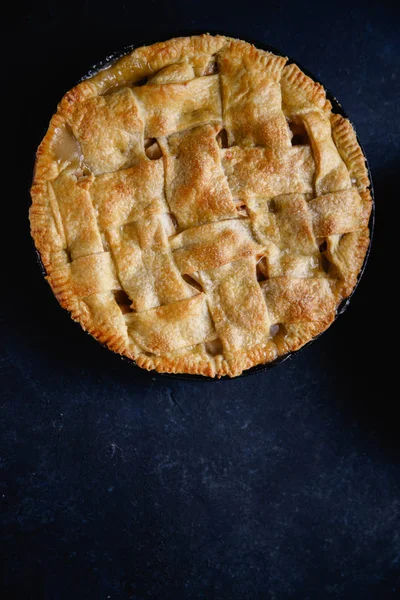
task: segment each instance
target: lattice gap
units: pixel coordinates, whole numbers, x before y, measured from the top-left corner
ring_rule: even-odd
[[[272,199],[268,201],[268,208],[269,212],[274,214],[278,212],[278,207],[276,201],[273,199]]]
[[[131,303],[132,303],[129,297],[124,290],[114,290],[113,293],[116,302],[121,310],[123,314],[134,312],[134,311],[131,307]]]
[[[149,79],[149,77],[145,76],[147,77],[144,77],[133,84],[134,87],[140,87],[146,85]]]
[[[145,153],[147,157],[151,160],[156,160],[162,157],[162,151],[160,146],[156,138],[147,138],[144,142]]]
[[[81,182],[91,177],[92,176],[92,172],[88,166],[84,163],[82,163],[78,169],[76,173],[77,181]]]
[[[217,142],[220,148],[224,149],[229,147],[228,140],[228,136],[227,132],[225,128],[222,128],[218,133],[216,137]]]
[[[117,92],[121,89],[127,87],[127,84],[123,84],[119,85],[118,84],[111,87],[100,93],[100,96],[108,96],[113,94]]]
[[[326,255],[327,247],[327,240],[323,238],[321,238],[318,243],[320,254],[321,252],[321,267],[325,273],[329,273],[330,268],[331,264]]]
[[[205,343],[205,349],[207,353],[211,356],[223,355],[223,348],[222,341],[218,338],[216,339]]]
[[[270,334],[271,338],[276,338],[278,335],[283,336],[287,333],[287,330],[285,326],[281,323],[276,323],[278,324],[273,324],[270,328]]]
[[[79,171],[85,177],[92,175],[89,169],[85,164],[81,145],[80,143],[74,134],[71,127],[68,123],[66,123],[59,128],[51,143],[53,153],[58,164],[66,162],[70,165],[76,165],[77,169],[77,178]]]
[[[266,256],[262,256],[256,265],[256,274],[257,280],[260,282],[265,281],[270,278],[269,277],[268,270],[268,266]]]
[[[217,58],[217,54],[213,54],[204,72],[204,75],[208,76],[209,75],[213,75],[219,73],[219,66]]]
[[[241,204],[237,206],[236,205],[236,209],[239,217],[247,218],[249,217],[249,213],[246,205],[245,204]]]
[[[289,121],[288,125],[290,130],[292,134],[292,138],[291,140],[292,146],[301,145],[310,145],[310,140],[306,130],[304,124],[300,122]]]
[[[178,223],[175,217],[172,213],[164,213],[160,215],[160,216],[165,233],[167,237],[171,237],[177,234],[179,229]]]
[[[329,273],[331,265],[330,261],[328,259],[325,254],[322,254],[321,257],[321,266],[325,273]]]
[[[322,253],[326,251],[327,249],[327,243],[326,239],[322,239],[319,243],[319,251]]]
[[[182,275],[183,278],[186,282],[187,283],[194,288],[199,291],[202,292],[204,291],[202,287],[199,282],[189,275],[185,274]]]
[[[110,251],[110,247],[108,242],[105,236],[105,233],[101,231],[100,232],[101,238],[104,252],[108,252]]]

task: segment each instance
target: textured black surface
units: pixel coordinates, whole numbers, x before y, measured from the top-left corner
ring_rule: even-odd
[[[148,1],[140,13],[135,3],[42,3],[24,12],[20,5],[12,7],[5,37],[14,63],[4,79],[3,133],[10,162],[5,177],[13,186],[2,186],[2,213],[11,224],[2,227],[3,256],[4,354],[1,391],[1,441],[4,598],[57,600],[128,599],[194,600],[393,599],[400,593],[400,447],[396,371],[388,362],[396,321],[396,299],[391,303],[397,270],[395,210],[399,195],[395,181],[399,172],[399,10],[394,3],[339,3],[320,9],[317,4],[248,2],[241,6],[206,1],[157,3]],[[39,272],[29,237],[27,217],[29,180],[34,154],[56,102],[93,63],[125,44],[171,36],[184,31],[210,30],[263,41],[287,52],[322,79],[346,108],[366,149],[374,177],[378,220],[370,263],[348,310],[313,346],[273,370],[243,379],[211,383],[175,381],[133,369],[86,336],[57,305]]]

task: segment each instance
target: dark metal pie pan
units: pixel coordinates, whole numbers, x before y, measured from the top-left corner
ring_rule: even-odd
[[[166,373],[159,373],[154,370],[149,372],[158,376],[189,381],[211,381],[230,380],[255,374],[266,371],[287,360],[317,340],[325,332],[322,332],[296,351],[289,352],[268,363],[257,365],[246,370],[241,374],[233,378],[226,375],[219,378],[199,375]],[[352,297],[358,286],[367,264],[370,253],[375,221],[375,201],[371,170],[362,145],[357,135],[357,140],[365,158],[370,184],[369,188],[372,200],[372,209],[369,223],[370,235],[370,242],[357,281],[349,297],[343,300],[339,305],[336,313],[335,320],[346,311]],[[131,51],[144,45],[150,45],[162,40],[147,40],[141,40],[135,45],[126,46],[121,50],[113,53],[91,67],[85,76],[80,79],[79,83],[95,74]],[[349,116],[335,97],[326,87],[320,79],[315,77],[309,70],[305,68],[297,61],[289,57],[287,64],[295,63],[305,74],[324,87],[327,97],[332,105],[332,112],[351,120]],[[246,36],[246,40],[259,48],[281,56],[288,55],[274,47],[254,39],[250,40]],[[188,35],[199,35],[199,32],[174,32],[176,33],[165,38],[165,40]],[[121,359],[136,369],[144,370],[137,366],[136,362],[120,354]],[[35,249],[39,266],[43,275],[46,276],[46,270],[43,264],[39,252]],[[107,346],[96,340],[110,352]],[[91,337],[91,333],[85,332]]]

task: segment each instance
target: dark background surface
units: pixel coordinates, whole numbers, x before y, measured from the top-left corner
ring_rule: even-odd
[[[3,38],[9,56],[3,62],[3,142],[9,162],[2,191],[4,343],[1,391],[2,438],[1,442],[4,599],[84,600],[121,599],[195,600],[380,599],[400,597],[400,436],[395,404],[398,396],[397,371],[388,363],[398,315],[389,302],[397,276],[395,207],[398,203],[399,143],[399,3],[316,3],[247,1],[239,5],[209,1],[159,3],[148,0],[138,7],[136,3],[40,3],[25,9],[21,4],[10,5]],[[370,162],[376,191],[377,223],[370,263],[347,312],[316,342],[294,358],[265,373],[230,381],[206,383],[177,381],[131,368],[83,333],[57,305],[36,264],[28,226],[29,187],[34,153],[59,98],[97,61],[128,44],[161,39],[189,32],[217,31],[270,44],[291,55],[317,76],[339,98],[355,125]]]

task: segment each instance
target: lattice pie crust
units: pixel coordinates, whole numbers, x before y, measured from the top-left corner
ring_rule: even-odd
[[[236,375],[254,365],[270,361],[305,344],[332,323],[339,302],[352,292],[368,246],[371,199],[365,161],[350,122],[332,111],[323,88],[286,59],[258,49],[242,41],[219,36],[204,35],[173,40],[137,49],[72,89],[63,98],[38,150],[30,211],[31,231],[47,273],[47,279],[60,303],[91,334],[110,349],[132,359],[142,368],[211,376]]]

